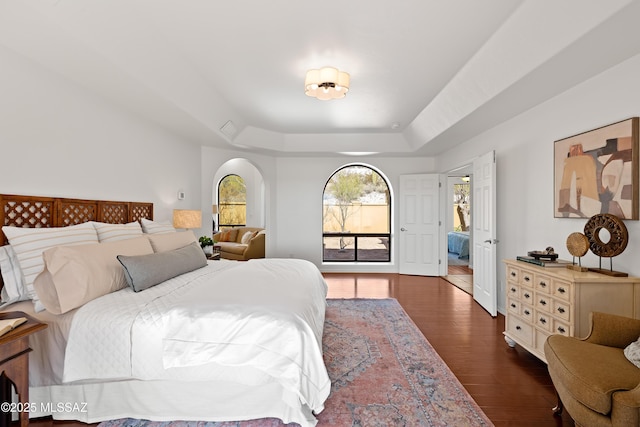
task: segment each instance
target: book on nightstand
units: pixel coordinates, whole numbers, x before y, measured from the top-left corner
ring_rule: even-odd
[[[562,260],[558,259],[554,260],[545,260],[528,256],[518,256],[515,258],[519,261],[525,262],[544,267],[565,267],[572,264],[572,262],[567,260]]]
[[[27,317],[21,317],[17,318],[13,318],[5,319],[0,320],[0,336],[4,335],[27,321]]]

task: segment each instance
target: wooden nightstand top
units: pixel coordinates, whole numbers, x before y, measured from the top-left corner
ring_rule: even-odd
[[[26,322],[5,334],[0,337],[0,345],[22,338],[31,334],[47,328],[48,325],[25,313],[20,311],[13,311],[9,312],[0,312],[0,319],[6,319],[24,317],[28,318]]]

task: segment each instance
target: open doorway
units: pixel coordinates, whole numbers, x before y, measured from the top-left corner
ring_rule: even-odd
[[[471,223],[473,219],[471,215],[472,166],[470,165],[449,172],[447,179],[447,218],[445,222],[447,234],[447,271],[446,280],[469,294],[473,295],[473,274],[472,243],[473,239]]]

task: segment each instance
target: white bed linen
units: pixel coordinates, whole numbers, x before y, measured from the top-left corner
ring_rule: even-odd
[[[29,346],[33,351],[29,353],[29,386],[36,386],[58,384],[62,383],[62,376],[66,343],[73,316],[75,310],[69,312],[62,315],[55,315],[45,311],[35,312],[32,300],[26,300],[4,307],[2,311],[21,311],[47,324],[47,328],[29,336]]]
[[[211,381],[252,388],[262,400],[269,394],[274,408],[284,404],[287,410],[277,409],[280,414],[263,414],[259,416],[286,416],[305,425],[312,425],[311,412],[320,413],[330,390],[330,383],[322,358],[321,343],[326,303],[326,284],[316,267],[307,261],[269,259],[244,262],[210,262],[207,267],[183,275],[139,293],[124,289],[89,302],[74,313],[65,354],[64,383],[74,382],[64,390],[125,387],[146,388],[144,381],[196,381],[211,386]],[[232,420],[238,414],[207,412],[209,419]],[[90,416],[85,420],[92,422],[97,418]],[[121,381],[120,386],[107,383]],[[35,392],[51,393],[52,389]],[[218,389],[214,394],[227,393]],[[273,388],[280,390],[273,396]],[[247,407],[247,413],[256,411]],[[146,413],[147,418],[156,413]]]

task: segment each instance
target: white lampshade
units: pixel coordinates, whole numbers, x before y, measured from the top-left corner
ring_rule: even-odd
[[[349,90],[350,80],[350,75],[335,68],[331,67],[325,67],[320,69],[312,69],[307,72],[305,80],[305,94],[321,100],[339,99],[344,97]]]
[[[200,228],[202,225],[202,216],[200,210],[188,210],[174,209],[173,212],[173,225],[175,228],[188,229]]]

